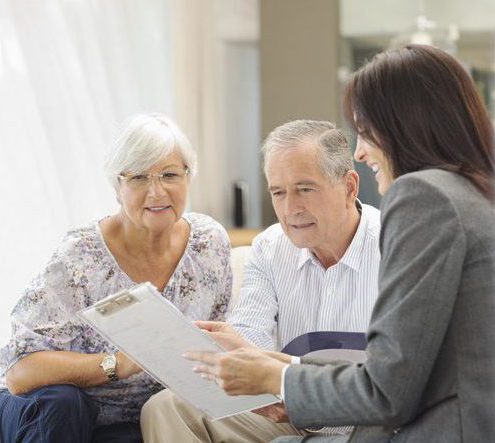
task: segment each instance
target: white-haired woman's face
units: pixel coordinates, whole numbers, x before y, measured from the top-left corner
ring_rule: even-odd
[[[147,170],[137,174],[123,174],[118,191],[118,195],[122,208],[123,215],[138,229],[145,229],[158,233],[172,228],[175,223],[180,220],[185,208],[188,186],[187,169],[184,164],[182,157],[179,153],[173,152],[159,161]]]

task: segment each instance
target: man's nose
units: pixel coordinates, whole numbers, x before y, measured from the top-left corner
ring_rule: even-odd
[[[294,215],[302,212],[303,209],[298,197],[294,195],[290,195],[289,192],[286,197],[285,206],[286,206],[285,210],[287,215]]]

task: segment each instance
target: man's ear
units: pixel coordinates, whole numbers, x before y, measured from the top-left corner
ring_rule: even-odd
[[[345,176],[346,194],[347,201],[351,206],[355,205],[355,201],[358,195],[359,191],[359,177],[358,173],[354,170],[348,170]]]

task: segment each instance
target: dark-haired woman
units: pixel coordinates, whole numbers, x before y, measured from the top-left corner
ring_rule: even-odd
[[[270,392],[283,395],[290,421],[297,427],[356,425],[350,442],[495,442],[495,294],[494,131],[488,115],[467,72],[453,57],[433,47],[412,45],[401,49],[380,54],[355,73],[345,92],[345,113],[358,134],[355,158],[374,170],[383,197],[379,295],[368,330],[367,361],[363,364],[302,359],[302,364],[292,364],[290,356],[250,350],[233,351],[227,355],[193,353],[188,357],[201,361],[196,370],[216,380],[230,395]],[[347,441],[342,437],[304,437],[304,441]],[[302,437],[292,436],[277,441],[300,442]]]

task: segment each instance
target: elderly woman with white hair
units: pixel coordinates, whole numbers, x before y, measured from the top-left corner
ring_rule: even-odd
[[[0,382],[0,442],[140,442],[139,417],[141,407],[149,397],[162,387],[124,354],[77,318],[76,312],[105,297],[141,282],[149,281],[191,320],[207,319],[222,320],[231,295],[230,246],[226,231],[210,217],[195,213],[184,213],[189,182],[196,170],[196,156],[184,134],[171,120],[159,113],[133,117],[123,130],[106,162],[106,171],[115,189],[120,208],[119,212],[87,226],[70,231],[57,249],[46,267],[28,286],[12,312],[12,336],[9,343],[0,351],[0,368],[5,376]]]

